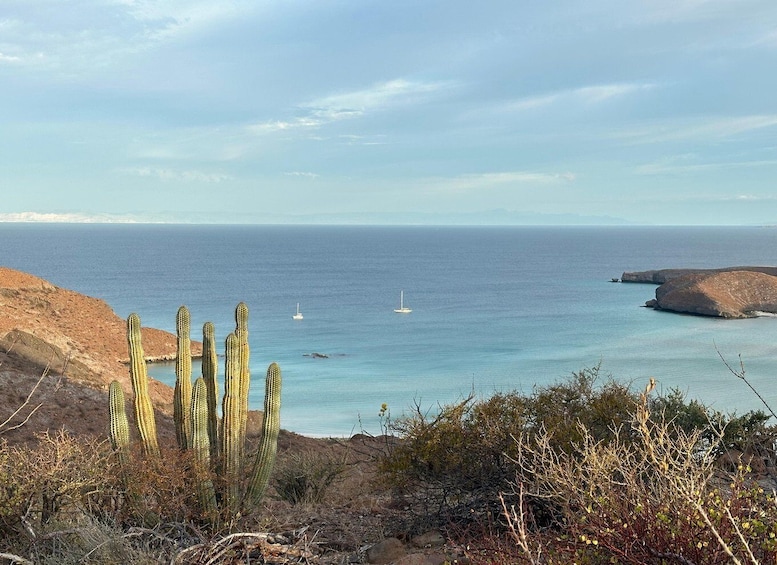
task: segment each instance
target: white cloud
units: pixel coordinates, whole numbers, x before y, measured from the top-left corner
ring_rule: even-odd
[[[105,214],[61,213],[20,212],[18,213],[8,213],[0,214],[0,223],[137,223],[138,219],[128,216]]]
[[[330,123],[357,118],[373,112],[378,112],[392,106],[416,102],[426,95],[446,87],[447,83],[437,82],[421,82],[398,79],[377,84],[370,88],[323,97],[298,105],[305,115],[289,120],[270,121],[249,125],[246,129],[251,133],[258,135],[292,130],[315,129]]]
[[[437,91],[445,87],[446,83],[436,82],[419,82],[402,79],[394,80],[377,84],[370,88],[328,96],[307,103],[302,106],[312,109],[314,114],[341,120],[341,116],[350,117],[398,103],[405,103],[416,99],[421,95]]]
[[[291,172],[283,173],[288,176],[301,177],[313,179],[319,178],[319,175],[315,173],[294,171],[295,172]]]
[[[572,182],[576,179],[576,175],[570,172],[560,173],[550,173],[519,171],[504,172],[463,175],[454,178],[436,179],[431,183],[434,189],[443,192],[464,192],[472,190],[485,189],[496,186],[515,185],[542,185]]]
[[[245,128],[248,132],[257,135],[301,129],[314,129],[326,123],[319,119],[313,119],[309,117],[305,117],[287,121],[272,121],[249,125]]]
[[[255,3],[245,0],[227,0],[216,2],[201,0],[83,0],[74,6],[69,2],[17,3],[15,12],[0,21],[1,47],[7,58],[11,52],[18,62],[59,73],[68,78],[93,73],[97,70],[115,67],[122,57],[154,48],[162,43],[173,41],[183,36],[203,35],[227,22],[247,17],[247,13],[256,11]]]
[[[740,201],[772,201],[777,200],[777,196],[762,196],[754,195],[743,194],[737,195],[730,199]]]
[[[764,45],[770,47],[777,47],[777,29],[774,29],[769,32],[765,33],[760,37],[756,39],[753,43],[754,46],[760,46]]]
[[[507,104],[504,109],[516,111],[536,109],[556,103],[573,104],[581,103],[586,104],[596,104],[614,98],[649,89],[655,88],[656,84],[648,83],[613,83],[587,86],[571,89],[566,89],[542,95],[519,99]]]
[[[652,125],[616,132],[613,137],[635,144],[654,143],[694,139],[705,140],[726,138],[756,130],[777,126],[777,115],[752,115],[745,116],[714,118],[699,118],[691,120],[681,120],[667,121]]]
[[[139,168],[122,169],[125,173],[143,177],[154,177],[164,181],[202,182],[209,183],[218,183],[233,179],[231,175],[219,173],[207,173],[195,170],[187,170],[183,171],[170,169],[166,169],[146,167],[137,167]]]
[[[677,23],[698,21],[710,19],[717,19],[728,16],[741,17],[743,12],[749,8],[754,10],[759,4],[763,5],[767,4],[757,0],[745,1],[741,0],[653,0],[645,5],[646,9],[644,12],[648,21]]]
[[[635,169],[638,175],[649,175],[693,173],[718,170],[756,168],[765,167],[773,167],[777,166],[777,160],[735,161],[708,162],[700,163],[688,158],[671,158],[645,164],[640,166]]]
[[[196,33],[225,21],[240,18],[247,11],[254,9],[256,3],[245,0],[224,0],[217,2],[206,0],[118,0],[117,4],[125,7],[126,12],[136,20],[144,25],[148,37],[154,40],[165,40],[178,36]]]

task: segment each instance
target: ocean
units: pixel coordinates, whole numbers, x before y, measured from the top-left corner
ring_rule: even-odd
[[[264,374],[269,363],[278,361],[283,371],[282,427],[310,436],[347,436],[361,431],[380,433],[379,409],[386,402],[392,419],[413,410],[431,411],[473,393],[480,397],[512,390],[530,394],[534,387],[561,381],[580,369],[600,366],[600,373],[640,388],[653,376],[665,393],[674,387],[724,413],[762,408],[757,398],[728,370],[720,355],[738,369],[741,359],[749,379],[770,404],[777,408],[777,317],[725,321],[663,312],[641,307],[656,293],[653,285],[610,282],[624,271],[687,267],[705,268],[741,265],[777,265],[777,229],[766,227],[427,227],[0,224],[0,264],[42,277],[53,284],[104,300],[123,318],[136,311],[144,325],[174,331],[176,310],[182,303],[190,307],[194,339],[205,320],[215,323],[219,344],[234,327],[234,307],[242,300],[249,306],[252,384],[251,407],[262,408]],[[173,384],[172,363],[152,366],[152,376]],[[401,290],[411,314],[396,314]],[[292,320],[298,302],[304,320]]]

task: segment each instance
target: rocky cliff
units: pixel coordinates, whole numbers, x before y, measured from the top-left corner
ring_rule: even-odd
[[[85,385],[104,392],[112,379],[118,379],[127,393],[131,392],[128,369],[125,363],[128,357],[125,320],[119,317],[104,301],[61,288],[35,276],[0,266],[0,371],[14,370],[39,375],[47,369],[51,377],[64,377],[72,384]],[[143,347],[148,360],[174,359],[177,340],[173,334],[152,328],[143,328]],[[155,404],[164,410],[172,404],[172,393],[169,387],[155,381],[149,387]],[[201,353],[201,344],[197,342],[192,344],[194,354]]]
[[[645,305],[657,309],[690,314],[728,318],[738,318],[753,317],[767,313],[777,313],[777,277],[760,270],[732,270],[724,269],[672,275],[656,289],[655,299],[648,301]]]

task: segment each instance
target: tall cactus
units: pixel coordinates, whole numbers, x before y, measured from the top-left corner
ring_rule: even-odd
[[[218,365],[216,349],[215,334],[215,328],[212,322],[206,322],[203,326],[203,335],[202,376],[206,384],[208,415],[208,431],[210,442],[210,454],[212,459],[216,459],[219,454],[219,421],[217,408],[219,396],[217,378]]]
[[[109,404],[110,426],[109,430],[111,443],[113,448],[116,453],[121,466],[125,467],[129,460],[130,437],[129,424],[125,408],[125,401],[123,391],[119,382],[115,380],[109,384]]]
[[[240,403],[240,434],[239,452],[241,459],[244,455],[246,430],[248,413],[248,392],[250,388],[250,356],[248,336],[248,309],[246,303],[240,302],[237,306],[235,312],[236,325],[235,334],[238,339],[239,349],[240,382],[239,386],[241,402]]]
[[[182,305],[178,310],[176,318],[177,348],[176,363],[175,367],[176,379],[174,391],[174,418],[177,441],[180,449],[184,450],[190,448],[190,409],[192,394],[192,387],[191,376],[192,370],[190,332],[190,315],[188,309]]]
[[[234,510],[239,502],[238,481],[240,474],[240,455],[242,439],[240,432],[241,412],[241,392],[240,384],[241,380],[240,357],[239,352],[240,346],[238,338],[234,333],[230,333],[226,339],[225,388],[222,410],[222,430],[221,437],[223,474],[227,483],[227,490],[225,498],[226,505]]]
[[[190,418],[191,425],[189,434],[190,442],[190,447],[193,452],[196,465],[196,472],[200,476],[196,486],[198,498],[201,508],[209,515],[215,515],[217,511],[217,503],[214,485],[209,475],[210,471],[210,441],[208,433],[208,416],[207,387],[204,378],[198,378],[193,387]]]
[[[156,456],[160,454],[157,437],[154,411],[148,390],[148,380],[147,371],[141,338],[141,328],[140,319],[137,314],[131,313],[127,321],[127,335],[129,348],[130,366],[130,375],[135,396],[134,403],[134,410],[136,423],[140,435],[144,453],[148,455]]]
[[[249,484],[248,497],[253,504],[258,504],[265,492],[275,461],[277,450],[277,442],[280,429],[281,369],[276,363],[272,363],[267,369],[264,405],[264,410],[261,441],[255,460],[251,479]]]
[[[176,320],[178,339],[174,417],[180,448],[192,450],[198,479],[195,490],[200,505],[205,514],[215,519],[218,513],[218,500],[233,518],[245,504],[256,505],[261,499],[267,486],[276,456],[280,419],[281,371],[275,362],[267,370],[263,430],[259,449],[251,465],[247,464],[244,455],[249,387],[248,308],[241,302],[236,309],[236,330],[227,337],[224,392],[220,426],[217,411],[218,388],[216,381],[217,365],[213,323],[203,325],[203,376],[191,384],[190,316],[186,307],[179,308]],[[147,373],[140,336],[140,319],[132,313],[128,319],[128,339],[130,350],[130,370],[135,398],[136,421],[146,454],[159,455],[153,410],[148,393]],[[120,386],[116,382],[110,388],[111,439],[115,446],[129,444],[129,434]],[[223,490],[218,497],[210,473],[215,472],[221,475]],[[248,473],[247,481],[241,480]]]

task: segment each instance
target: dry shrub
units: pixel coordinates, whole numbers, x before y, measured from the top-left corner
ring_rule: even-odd
[[[774,460],[775,429],[767,426],[765,414],[755,411],[739,417],[711,411],[697,402],[687,402],[677,390],[658,397],[632,392],[628,386],[608,380],[598,386],[598,368],[574,374],[569,380],[525,394],[498,394],[480,402],[472,398],[441,408],[432,418],[419,410],[392,425],[401,438],[381,461],[380,470],[395,494],[395,503],[415,516],[408,529],[447,526],[452,531],[489,538],[494,546],[501,535],[511,539],[525,563],[531,555],[537,563],[705,563],[728,562],[752,553],[765,563],[775,562],[777,512],[773,495],[761,490],[746,465],[763,472]],[[719,462],[726,458],[734,460],[733,474],[723,478]],[[563,557],[552,561],[553,552]]]
[[[106,497],[111,499],[112,491],[110,479],[113,459],[105,443],[89,439],[77,439],[64,432],[54,434],[42,434],[36,447],[11,446],[4,442],[0,444],[0,536],[10,543],[21,538],[27,538],[34,541],[49,523],[70,521],[86,514],[102,515]]]
[[[340,455],[330,452],[326,453],[307,451],[300,453],[291,453],[280,459],[275,467],[273,475],[273,482],[277,496],[281,499],[293,505],[302,504],[314,504],[323,502],[331,486],[345,473],[347,466],[347,453]]]
[[[686,432],[669,421],[653,418],[648,409],[647,390],[641,397],[635,414],[628,428],[614,428],[615,440],[607,442],[596,440],[585,426],[580,425],[581,441],[571,453],[556,448],[549,433],[520,441],[520,470],[514,492],[519,503],[503,507],[513,540],[522,549],[525,563],[589,563],[662,564],[777,563],[777,507],[774,493],[766,493],[742,464],[732,476],[722,476],[714,461],[725,432],[713,427]],[[543,546],[530,527],[534,509],[551,503],[558,514],[557,535],[554,542]],[[710,442],[710,430],[717,439]]]
[[[122,491],[121,505],[117,514],[119,520],[127,526],[155,527],[161,524],[182,523],[186,524],[190,523],[210,529],[212,525],[228,528],[234,526],[228,516],[211,516],[204,511],[197,498],[197,487],[203,481],[218,481],[216,475],[196,464],[193,453],[175,448],[163,448],[160,457],[145,456],[142,452],[140,445],[134,445],[130,456],[122,465],[116,467],[116,480]]]

